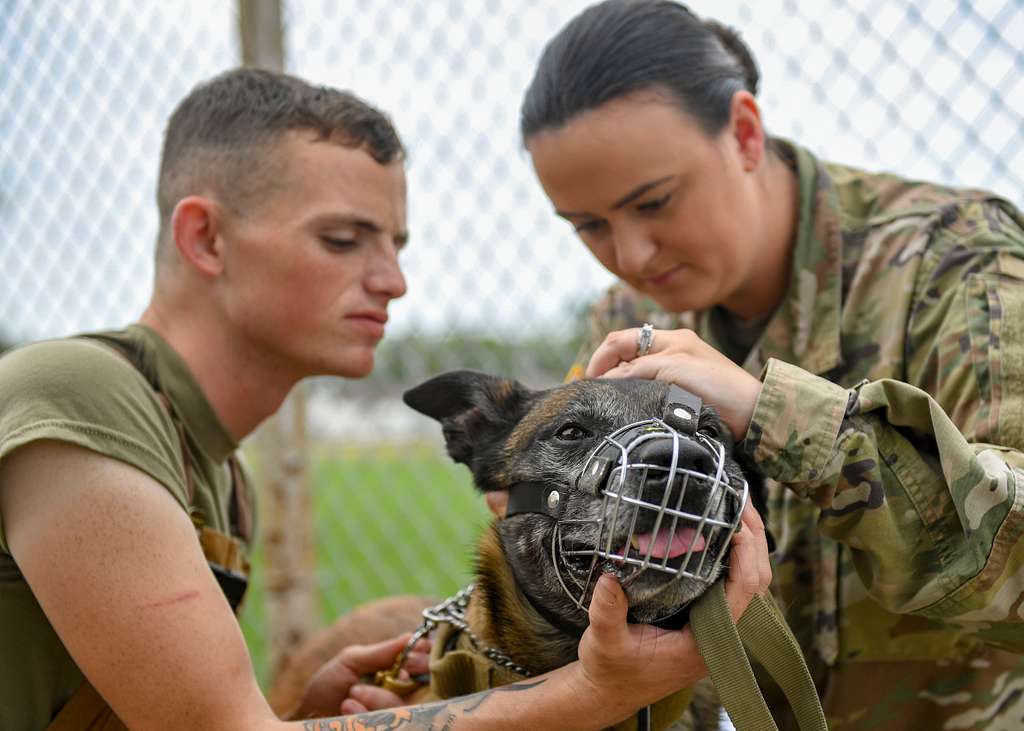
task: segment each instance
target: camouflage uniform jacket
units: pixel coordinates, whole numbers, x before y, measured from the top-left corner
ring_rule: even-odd
[[[776,540],[773,589],[808,658],[833,729],[1024,729],[1024,632],[1024,301],[1024,218],[1007,202],[985,192],[954,190],[819,162],[807,151],[779,141],[799,177],[799,217],[788,293],[747,352],[721,309],[674,314],[618,284],[591,311],[591,335],[573,369],[577,374],[607,332],[650,322],[658,328],[688,327],[764,381],[744,444],[769,479],[768,525]]]

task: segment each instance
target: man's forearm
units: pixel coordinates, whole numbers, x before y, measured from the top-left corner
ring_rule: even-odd
[[[594,694],[584,691],[585,685],[574,676],[575,663],[537,678],[502,686],[459,698],[413,706],[400,707],[335,718],[315,719],[302,722],[303,731],[390,731],[394,729],[413,731],[467,731],[471,729],[518,729],[532,727],[549,727],[553,722],[561,729],[583,731],[611,726],[629,714],[630,710],[620,698],[609,698],[607,694]]]
[[[365,729],[383,730],[400,729],[419,729],[435,731],[452,731],[457,728],[466,728],[468,724],[458,723],[478,711],[495,695],[526,691],[544,684],[547,679],[541,678],[536,680],[510,684],[487,690],[468,696],[415,706],[401,707],[330,719],[316,719],[303,722],[303,728],[307,731],[361,731]],[[488,727],[493,728],[494,720],[488,717]]]

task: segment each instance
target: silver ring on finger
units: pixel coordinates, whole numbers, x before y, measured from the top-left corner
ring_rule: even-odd
[[[637,337],[637,348],[636,357],[642,357],[648,354],[653,346],[655,334],[653,326],[649,323],[645,323],[638,332]]]

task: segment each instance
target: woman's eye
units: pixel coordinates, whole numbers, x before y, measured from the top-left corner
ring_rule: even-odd
[[[665,206],[671,197],[671,193],[669,193],[655,200],[646,202],[638,205],[636,210],[650,212],[659,210]]]
[[[561,427],[556,433],[556,438],[565,441],[574,441],[586,438],[591,435],[587,431],[578,425],[573,423],[569,423]]]

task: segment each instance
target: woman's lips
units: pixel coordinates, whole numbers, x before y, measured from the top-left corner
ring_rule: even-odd
[[[671,282],[675,275],[683,269],[685,265],[680,264],[666,271],[654,276],[648,277],[644,280],[650,285],[656,287],[661,287]]]

